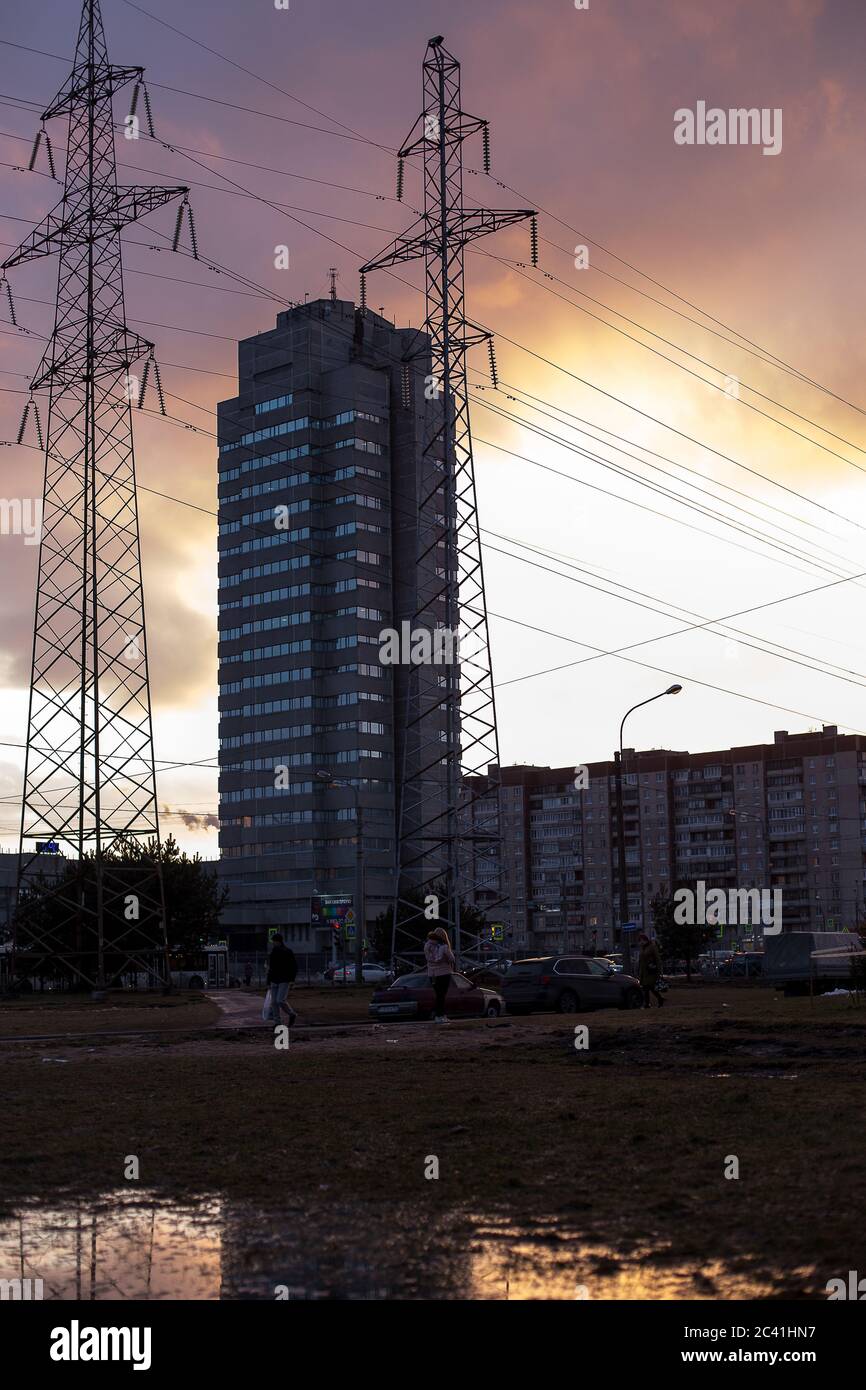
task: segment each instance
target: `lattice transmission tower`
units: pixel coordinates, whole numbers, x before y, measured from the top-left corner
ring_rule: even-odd
[[[110,65],[98,0],[84,0],[72,72],[43,116],[30,168],[43,137],[54,167],[44,123],[56,117],[68,117],[67,151],[62,199],[4,263],[3,270],[58,252],[59,264],[54,329],[30,387],[48,390],[42,523],[33,646],[13,953],[27,952],[28,975],[49,961],[77,982],[99,989],[132,970],[154,983],[168,980],[167,931],[159,836],[131,410],[139,383],[132,367],[146,357],[144,380],[152,363],[153,345],[128,329],[125,316],[120,230],[187,192],[183,187],[117,186],[112,96],[133,82],[132,112],[143,89],[148,125],[150,110],[141,68]],[[70,858],[65,874],[48,876],[38,842],[54,844]]]
[[[363,304],[367,273],[420,258],[425,259],[427,301],[424,394],[430,402],[428,436],[411,504],[415,518],[415,569],[411,583],[395,584],[395,620],[410,622],[412,633],[440,630],[459,635],[458,660],[396,667],[395,689],[397,766],[399,779],[397,854],[392,950],[396,957],[418,946],[422,918],[430,928],[437,921],[425,916],[425,903],[436,897],[439,924],[446,926],[458,952],[472,949],[480,934],[461,931],[461,903],[495,905],[500,864],[498,789],[499,750],[469,412],[466,353],[475,345],[488,343],[496,379],[491,335],[466,319],[464,296],[464,250],[469,243],[535,215],[531,210],[490,210],[463,206],[463,143],[469,136],[482,135],[485,171],[490,172],[489,123],[462,110],[460,65],[438,36],[430,40],[423,63],[423,111],[398,154],[398,198],[403,194],[403,161],[419,154],[423,160],[424,210],[419,221],[361,269]]]

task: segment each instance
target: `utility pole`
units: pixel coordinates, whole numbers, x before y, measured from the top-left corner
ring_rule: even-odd
[[[120,229],[188,193],[183,187],[117,186],[112,99],[116,92],[134,82],[130,123],[141,90],[149,126],[150,110],[141,68],[109,64],[98,0],[84,0],[72,73],[40,119],[68,118],[67,155],[62,199],[5,262],[2,270],[55,253],[60,254],[54,330],[31,384],[31,391],[48,390],[42,529],[32,656],[14,943],[44,961],[60,962],[72,978],[100,991],[127,971],[143,972],[149,983],[168,983],[167,931],[159,837],[131,411],[152,367],[161,396],[152,345],[129,329],[125,318]],[[43,883],[34,840],[56,841],[76,863],[55,882]],[[142,380],[133,374],[133,364],[147,357]],[[175,247],[185,209],[179,208]]]
[[[463,142],[472,135],[482,135],[485,171],[490,172],[489,123],[462,111],[460,65],[439,35],[429,41],[423,64],[423,110],[398,155],[398,198],[402,198],[404,161],[418,155],[423,161],[424,213],[410,229],[362,267],[362,305],[366,302],[366,274],[420,258],[425,262],[427,304],[424,393],[430,430],[417,486],[416,579],[412,611],[394,616],[409,619],[412,631],[459,633],[459,654],[445,664],[412,665],[395,675],[395,741],[399,776],[392,955],[418,948],[420,935],[434,920],[425,920],[424,903],[450,934],[459,960],[461,948],[461,902],[502,870],[498,816],[472,826],[471,807],[479,797],[498,798],[499,750],[469,412],[466,354],[473,345],[488,343],[495,380],[491,335],[465,318],[463,253],[470,242],[534,216],[530,210],[465,209],[463,193]]]
[[[327,788],[346,788],[352,791],[354,797],[356,832],[354,910],[355,914],[355,983],[363,983],[363,957],[366,922],[365,871],[363,811],[360,787],[350,781],[335,779],[329,771],[322,769],[314,774],[317,781]]]
[[[623,798],[624,792],[622,766],[622,747],[615,750],[615,783],[617,810],[618,880],[619,885],[618,902],[619,924],[618,945],[622,955],[622,967],[625,974],[631,973],[630,933],[626,933],[624,928],[628,920],[628,895],[626,875],[626,861],[624,837],[624,807]]]
[[[619,734],[619,747],[615,754],[615,782],[617,797],[619,887],[620,945],[623,958],[623,972],[631,973],[631,933],[624,930],[628,920],[629,913],[626,854],[624,836],[624,773],[623,740],[626,719],[636,710],[660,698],[681,693],[683,686],[677,683],[672,685],[665,690],[636,704],[628,709],[622,719]],[[638,811],[640,803],[638,794]]]

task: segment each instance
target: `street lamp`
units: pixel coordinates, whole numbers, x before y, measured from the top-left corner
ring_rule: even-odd
[[[630,934],[622,931],[629,916],[624,835],[623,766],[623,732],[627,718],[636,710],[665,696],[680,694],[683,688],[681,684],[673,684],[665,690],[636,704],[626,711],[621,722],[619,736],[619,748],[615,755],[615,780],[617,797],[618,845],[620,940],[623,959],[623,973],[630,974],[631,966]]]
[[[317,780],[326,786],[347,788],[353,792],[355,804],[356,820],[355,890],[354,895],[355,917],[355,983],[363,983],[363,954],[366,925],[363,844],[363,820],[359,786],[349,781],[335,779],[331,772],[326,770],[317,770],[314,775]]]

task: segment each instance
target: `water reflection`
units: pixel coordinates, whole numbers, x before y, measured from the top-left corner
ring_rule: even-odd
[[[423,1203],[390,1207],[290,1201],[271,1214],[211,1195],[192,1203],[124,1189],[92,1201],[53,1206],[33,1203],[0,1220],[0,1279],[41,1279],[46,1300],[264,1299],[313,1300],[324,1299],[744,1299],[779,1295],[781,1282],[767,1274],[735,1272],[719,1262],[675,1261],[660,1247],[648,1247],[623,1255],[588,1240],[568,1220],[450,1209],[447,1213]],[[811,1270],[785,1275],[785,1291],[807,1294],[815,1287]]]
[[[220,1295],[223,1212],[219,1200],[185,1204],[123,1191],[104,1195],[92,1203],[77,1202],[59,1207],[33,1203],[21,1208],[13,1217],[0,1219],[0,1278],[42,1280],[44,1299],[83,1300],[217,1299]]]

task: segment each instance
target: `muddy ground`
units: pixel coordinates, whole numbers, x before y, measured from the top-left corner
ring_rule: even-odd
[[[862,1148],[866,1012],[843,999],[787,1000],[765,989],[697,986],[670,990],[665,1009],[432,1024],[301,1027],[285,1051],[259,1023],[231,1028],[192,1026],[201,1000],[162,1017],[191,1026],[161,1035],[0,1044],[4,1124],[0,1161],[0,1202],[5,1210],[33,1198],[61,1200],[122,1187],[125,1156],[139,1156],[142,1185],[177,1198],[207,1192],[266,1211],[352,1201],[355,1222],[364,1210],[380,1224],[391,1210],[414,1211],[422,1225],[459,1208],[567,1223],[615,1259],[643,1247],[660,1259],[710,1268],[720,1260],[731,1277],[761,1278],[777,1293],[815,1294],[837,1273],[866,1266],[866,1166]],[[575,1027],[589,1028],[587,1049],[575,1049]],[[431,1156],[438,1160],[438,1181],[424,1178]],[[316,1013],[312,993],[304,1019]]]

